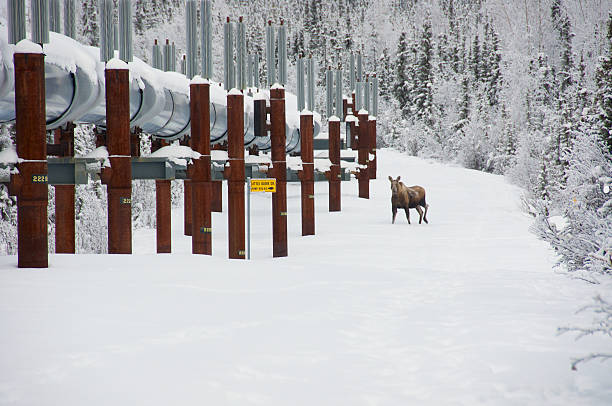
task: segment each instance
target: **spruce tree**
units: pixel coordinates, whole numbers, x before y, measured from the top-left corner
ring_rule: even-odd
[[[380,64],[379,62],[380,69],[378,70],[379,86],[379,91],[382,97],[389,101],[391,96],[390,92],[391,88],[391,84],[393,80],[393,74],[392,70],[390,57],[389,53],[388,48],[384,48],[380,57]]]
[[[405,115],[410,106],[409,107],[410,99],[410,85],[408,73],[409,57],[409,46],[406,32],[402,32],[400,37],[396,54],[396,71],[393,89],[393,93],[396,99],[398,100],[400,108]]]
[[[599,133],[602,140],[607,146],[608,150],[612,153],[612,11],[608,17],[607,30],[608,50],[607,55],[600,56],[600,61],[597,67],[595,75],[595,79],[597,87],[596,95],[595,99],[599,110]]]
[[[81,35],[85,44],[93,46],[99,46],[99,38],[98,15],[98,6],[96,0],[84,0],[82,4],[81,25]]]
[[[431,127],[433,122],[433,51],[431,17],[428,15],[424,22],[418,49],[418,58],[416,64],[414,91],[414,108],[417,117],[422,120],[427,125]]]
[[[567,14],[563,8],[560,0],[553,0],[551,8],[551,15],[553,26],[557,32],[560,44],[560,69],[559,73],[562,77],[561,82],[561,91],[563,91],[571,84],[572,80],[570,71],[573,65],[572,50],[572,44],[571,40],[573,35],[571,32],[571,23]]]

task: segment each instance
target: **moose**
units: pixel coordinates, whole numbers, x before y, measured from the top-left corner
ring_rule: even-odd
[[[392,210],[392,224],[394,224],[398,208],[404,208],[408,222],[410,225],[409,208],[416,208],[419,214],[419,224],[421,224],[423,219],[427,224],[428,222],[427,217],[426,217],[429,205],[426,203],[425,196],[426,193],[424,188],[420,186],[416,186],[406,187],[400,180],[400,175],[394,180],[390,175],[389,178],[391,184],[392,198],[391,196]]]

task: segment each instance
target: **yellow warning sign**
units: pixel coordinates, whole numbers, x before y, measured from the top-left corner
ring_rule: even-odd
[[[276,179],[251,179],[250,192],[276,192]]]

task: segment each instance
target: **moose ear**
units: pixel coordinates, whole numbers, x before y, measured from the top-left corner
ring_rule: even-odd
[[[397,181],[401,180],[400,179],[400,176],[398,176],[396,180]]]
[[[388,176],[388,178],[392,183],[393,179],[391,176]]]

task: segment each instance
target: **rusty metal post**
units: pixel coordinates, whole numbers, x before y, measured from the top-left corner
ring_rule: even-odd
[[[171,180],[156,180],[156,237],[157,253],[171,253]],[[153,152],[162,147],[168,145],[165,141],[157,139],[153,142],[152,151]]]
[[[351,149],[356,150],[358,147],[358,143],[357,139],[358,135],[355,121],[351,121],[349,127],[350,125]],[[356,104],[356,95],[354,91],[352,94],[351,103],[346,107],[350,107],[353,116],[358,118],[358,113],[355,108]]]
[[[315,223],[314,178],[314,163],[313,140],[313,116],[311,112],[306,113],[302,112],[300,118],[300,133],[302,169],[299,173],[301,184],[301,203],[302,225],[302,236],[315,235]]]
[[[371,116],[368,123],[369,125],[369,155],[370,153],[368,165],[369,175],[370,179],[376,179],[377,164],[376,159],[376,118]]]
[[[349,121],[349,135],[351,140],[350,143],[350,147],[353,151],[358,149],[357,134],[357,128],[356,121],[352,120],[353,121]]]
[[[222,187],[223,183],[220,179],[220,181],[211,181],[212,187],[212,195],[211,210],[214,212],[222,212]]]
[[[111,174],[107,185],[108,207],[108,253],[113,254],[132,254],[131,200],[132,186],[131,165],[129,85],[129,71],[126,64],[126,68],[112,69],[105,69],[107,145],[111,167]]]
[[[281,87],[273,87],[270,92],[271,144],[272,171],[268,176],[276,178],[276,191],[272,197],[273,239],[273,257],[283,257],[288,256],[287,230],[286,167],[286,128],[285,105],[285,90]]]
[[[192,205],[192,196],[191,179],[185,179],[184,182],[184,236],[192,236],[192,212],[193,214]]]
[[[75,253],[75,185],[55,185],[55,253]],[[60,128],[55,131],[54,138],[54,142],[59,145],[62,152],[62,156],[68,156],[70,157],[74,155],[74,124],[68,123],[65,129]]]
[[[192,199],[191,186],[190,171],[187,171],[187,179],[184,179],[184,191],[183,195],[184,203],[184,236],[192,236]],[[187,146],[191,146],[190,140],[187,136],[180,141],[181,145]]]
[[[230,165],[226,174],[228,181],[228,229],[229,249],[228,251],[230,259],[245,259],[245,183],[244,144],[244,97],[241,93],[233,94],[231,90],[227,97],[227,117],[228,139],[228,157]]]
[[[156,233],[157,253],[171,253],[171,180],[156,180]]]
[[[17,147],[17,155],[24,160],[17,165],[19,173],[13,181],[20,186],[16,188],[18,212],[18,268],[48,268],[47,210],[48,194],[46,151],[44,56],[41,49],[41,53],[14,53],[15,81],[15,96]]]
[[[326,174],[328,178],[329,188],[329,212],[341,211],[341,182],[340,159],[340,119],[334,116],[330,118],[328,123],[329,129],[329,140],[328,149],[329,159],[332,164],[329,171]]]
[[[369,131],[368,114],[365,110],[358,114],[359,125],[358,134],[358,161],[359,165],[366,166],[365,168],[360,168],[358,173],[359,193],[359,197],[369,199],[369,171],[367,167],[368,163],[369,139]]]
[[[191,83],[190,88],[191,134],[192,148],[202,156],[198,159],[193,160],[191,171],[192,215],[192,254],[212,255],[212,251],[211,192],[211,164],[210,141],[210,84],[206,83]]]

